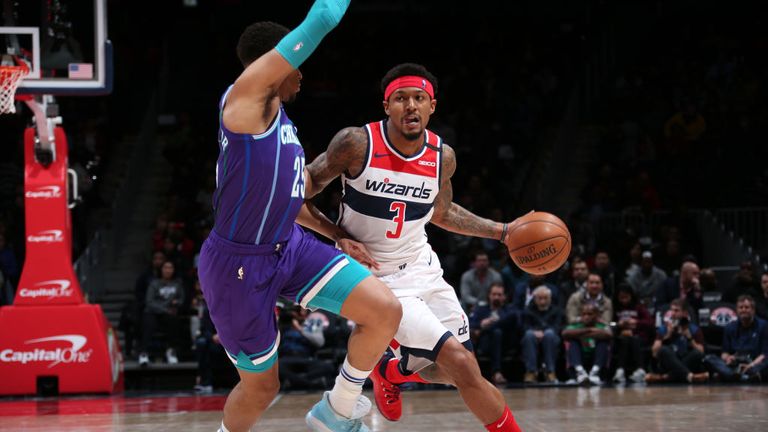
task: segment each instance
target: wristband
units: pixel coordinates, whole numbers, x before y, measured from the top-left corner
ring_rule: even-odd
[[[504,242],[508,229],[508,223],[504,223],[503,225],[502,232],[499,242]]]
[[[324,36],[330,32],[340,22],[351,0],[316,0],[304,21],[280,41],[276,47],[277,51],[296,69],[308,58],[317,47]]]

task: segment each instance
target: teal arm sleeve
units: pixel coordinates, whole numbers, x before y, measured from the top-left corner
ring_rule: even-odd
[[[340,21],[347,9],[351,0],[316,0],[304,21],[279,42],[276,49],[294,68],[298,68],[311,54],[319,44],[323,37],[331,31]]]

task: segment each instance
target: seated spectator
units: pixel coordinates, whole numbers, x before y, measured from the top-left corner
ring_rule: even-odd
[[[491,356],[492,379],[495,384],[503,384],[507,381],[501,372],[501,358],[505,343],[510,337],[514,327],[517,316],[512,307],[506,303],[506,297],[503,283],[493,283],[488,294],[488,304],[475,308],[469,318],[472,339],[479,353]]]
[[[501,276],[497,271],[490,267],[490,262],[487,253],[478,251],[475,255],[472,268],[464,272],[461,277],[461,302],[466,311],[470,312],[479,303],[483,303],[487,298],[491,285],[495,283],[503,283]]]
[[[664,381],[683,382],[702,382],[708,379],[708,373],[703,371],[702,362],[704,355],[704,336],[700,328],[690,321],[686,302],[681,299],[674,299],[670,305],[671,317],[665,323],[657,328],[657,334],[652,349],[652,354],[658,363],[658,373],[649,373],[646,377],[646,382],[651,383]]]
[[[585,291],[575,292],[569,299],[567,304],[566,315],[568,323],[575,323],[579,321],[581,315],[580,313],[581,309],[584,304],[593,304],[597,307],[599,314],[599,318],[602,323],[608,325],[611,321],[613,317],[613,308],[611,300],[603,294],[603,285],[601,276],[595,273],[589,273],[587,280],[587,286]]]
[[[194,390],[196,393],[207,394],[212,392],[213,388],[213,364],[215,357],[226,355],[224,351],[204,300],[196,302],[196,314],[199,318],[199,326],[194,337],[195,345],[195,352],[198,363],[198,373]]]
[[[698,309],[703,305],[702,292],[699,279],[700,275],[700,270],[698,265],[692,261],[686,261],[681,266],[679,276],[669,277],[656,293],[655,309],[659,311],[661,307],[671,303],[675,299],[686,300],[687,303],[696,309]]]
[[[545,286],[539,286],[533,293],[533,300],[526,309],[523,316],[523,326],[525,333],[522,340],[522,352],[526,370],[524,377],[524,383],[536,383],[540,363],[539,356],[539,346],[545,364],[544,373],[546,382],[551,383],[556,382],[555,365],[560,344],[560,333],[564,318],[562,309],[552,303],[551,291]]]
[[[142,311],[145,304],[147,290],[152,281],[161,277],[161,270],[163,265],[167,260],[166,255],[160,251],[153,252],[151,263],[137,279],[134,288],[135,296],[139,306]]]
[[[528,281],[519,283],[515,288],[512,301],[512,306],[517,310],[522,311],[526,309],[532,301],[534,290],[541,286],[544,286],[550,289],[552,299],[557,305],[558,301],[558,291],[555,285],[546,282],[546,277],[542,275],[531,275]]]
[[[125,305],[121,313],[119,325],[119,329],[124,332],[125,338],[125,356],[131,356],[134,346],[134,338],[142,334],[142,320],[145,308],[146,295],[150,282],[155,279],[160,277],[161,267],[166,260],[163,252],[158,251],[153,254],[151,263],[141,275],[136,279],[134,290],[134,300]]]
[[[718,285],[717,276],[713,269],[709,268],[702,268],[700,274],[700,284],[702,293],[719,293],[720,291]]]
[[[711,372],[718,374],[722,381],[750,380],[759,381],[763,378],[768,378],[768,323],[755,316],[755,302],[753,298],[747,295],[742,295],[737,300],[737,308],[738,320],[732,322],[726,326],[723,334],[722,353],[720,357],[711,354],[704,357],[704,362]]]
[[[598,320],[599,309],[593,304],[588,303],[581,306],[579,321],[568,325],[562,333],[563,339],[568,342],[567,355],[569,366],[572,370],[570,383],[583,384],[588,380],[595,385],[602,385],[600,374],[607,366],[609,345],[613,334],[608,326]],[[592,357],[592,368],[588,374],[584,367],[586,357]]]
[[[571,279],[562,283],[559,288],[559,300],[558,304],[561,308],[565,307],[567,302],[574,293],[585,291],[586,287],[587,278],[589,274],[589,269],[586,261],[579,258],[574,258],[572,262],[571,275]]]
[[[634,273],[626,280],[632,287],[639,301],[645,305],[652,305],[654,297],[666,280],[667,276],[665,272],[654,265],[652,251],[643,252],[639,270]]]
[[[635,272],[639,272],[642,258],[642,246],[639,241],[634,243],[631,247],[629,251],[629,263],[625,271],[625,281],[631,278]]]
[[[763,319],[768,320],[768,272],[762,274],[760,281],[761,290],[759,294],[756,299],[756,311],[757,315]]]
[[[172,262],[177,269],[180,270],[183,268],[182,261],[182,257],[179,251],[179,246],[172,237],[168,236],[163,240],[163,246],[161,250],[166,256],[166,260]]]
[[[179,362],[175,351],[181,346],[182,334],[181,323],[179,319],[180,306],[184,303],[185,291],[181,280],[175,277],[175,267],[172,261],[166,261],[161,268],[161,277],[151,281],[147,290],[143,324],[142,339],[139,358],[139,365],[146,366],[149,362],[148,351],[155,335],[158,325],[165,330],[167,337],[167,347],[165,351],[166,359],[169,364],[175,364]]]
[[[644,382],[646,373],[643,367],[645,363],[642,348],[648,342],[653,329],[653,323],[652,318],[647,309],[638,299],[632,287],[625,283],[621,283],[617,289],[615,309],[616,335],[615,344],[618,355],[617,368],[613,379],[615,383],[624,384],[626,380],[626,374],[630,373],[630,380],[637,383]]]
[[[722,301],[730,303],[736,303],[737,299],[743,295],[748,295],[753,298],[758,297],[758,284],[755,278],[755,273],[753,269],[753,265],[751,261],[745,261],[740,264],[740,268],[734,277],[731,286],[725,290],[722,297]]]
[[[595,256],[593,273],[597,273],[601,276],[603,283],[603,291],[608,297],[612,297],[617,283],[616,273],[611,262],[608,252],[604,251],[598,251]]]
[[[331,384],[337,368],[332,361],[317,359],[316,352],[326,344],[324,332],[329,326],[329,320],[323,311],[316,311],[312,312],[297,305],[278,311],[281,342],[279,349],[280,363],[279,373],[282,388],[286,389],[295,388],[326,388]]]

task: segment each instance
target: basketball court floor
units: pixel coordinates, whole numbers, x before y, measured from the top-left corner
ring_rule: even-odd
[[[515,413],[524,431],[601,431],[736,431],[754,432],[768,430],[768,386],[639,386],[635,387],[595,388],[533,388],[504,390],[504,395]],[[131,396],[54,398],[30,400],[0,399],[0,430],[21,431],[216,431],[226,395],[196,396],[177,394],[160,396]],[[388,422],[374,409],[366,420],[373,431],[484,431],[463,404],[455,390],[404,392],[403,420],[396,423]],[[265,432],[306,432],[303,416],[319,397],[319,393],[289,393],[279,395],[271,408],[253,430]]]

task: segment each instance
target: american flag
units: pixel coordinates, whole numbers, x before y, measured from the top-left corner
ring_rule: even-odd
[[[93,65],[90,63],[70,63],[68,66],[68,77],[71,79],[93,79]]]

